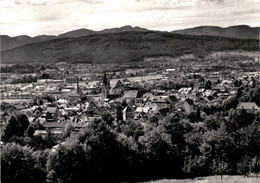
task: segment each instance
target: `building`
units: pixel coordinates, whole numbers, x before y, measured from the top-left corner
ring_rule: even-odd
[[[58,108],[56,107],[47,107],[46,112],[45,110],[46,117],[46,121],[49,122],[55,122],[57,119],[61,114]]]
[[[187,114],[191,114],[191,113],[195,108],[193,101],[190,99],[186,99],[183,104],[183,107],[185,111]]]
[[[102,98],[104,99],[108,97],[110,88],[110,81],[111,80],[107,79],[106,74],[105,72],[104,74],[102,82],[101,89]]]
[[[129,90],[125,92],[123,98],[124,99],[125,99],[127,103],[133,103],[133,104],[138,106],[138,105],[142,104],[142,98],[140,98],[138,94],[138,90]]]
[[[66,83],[73,84],[73,83],[77,83],[77,77],[67,77],[66,79]]]
[[[240,102],[237,107],[236,109],[237,111],[246,110],[248,112],[254,112],[259,110],[259,108],[256,104],[255,102]]]
[[[123,114],[123,121],[126,121],[128,119],[134,119],[134,108],[133,110],[130,106],[126,106],[122,112]]]

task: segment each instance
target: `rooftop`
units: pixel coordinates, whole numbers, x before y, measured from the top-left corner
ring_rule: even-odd
[[[259,108],[256,104],[255,102],[243,102],[239,103],[236,109],[243,110],[241,109],[250,110],[259,110]]]
[[[124,94],[124,98],[137,98],[138,92],[138,90],[128,90],[130,91],[126,91]]]

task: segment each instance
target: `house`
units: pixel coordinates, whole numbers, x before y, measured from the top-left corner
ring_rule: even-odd
[[[232,80],[224,80],[221,82],[222,86],[224,86],[233,87],[234,83]]]
[[[148,113],[149,111],[149,107],[137,107],[135,111],[135,113]]]
[[[147,118],[148,120],[148,115],[150,108],[148,107],[138,107],[135,109],[135,113],[134,118],[136,120],[143,118]]]
[[[97,106],[97,105],[94,101],[90,100],[90,101],[86,103],[86,106],[82,113],[86,113],[87,118],[88,117],[91,117],[100,116],[102,113],[103,112],[101,108]]]
[[[133,119],[134,117],[134,108],[133,110],[130,106],[126,106],[122,112],[123,114],[123,121],[126,121],[128,119]]]
[[[33,116],[36,117],[40,117],[42,115],[43,111],[44,110],[40,107],[35,108],[32,112],[33,112]]]
[[[160,96],[161,97],[154,97],[151,102],[153,103],[151,104],[154,104],[158,106],[158,109],[167,108],[169,108],[169,104],[170,104],[168,100],[165,99]]]
[[[125,99],[127,103],[131,102],[132,103],[135,105],[140,106],[138,105],[142,104],[142,97],[141,99],[138,95],[138,93],[139,95],[138,90],[129,90],[125,92],[123,98],[124,99]]]
[[[73,84],[73,83],[77,83],[77,78],[75,77],[67,77],[66,79],[66,83]]]
[[[49,130],[60,129],[64,129],[66,124],[66,121],[65,123],[63,122],[45,122],[42,124],[45,128],[45,129]]]
[[[255,102],[240,102],[237,107],[236,110],[239,111],[243,110],[243,109],[247,111],[248,112],[250,112],[259,111],[259,107],[257,106]]]
[[[53,135],[56,136],[60,136],[62,133],[62,129],[54,129],[56,130],[52,130],[49,132],[46,130],[36,130],[33,135],[34,136],[39,136],[43,137],[43,138],[47,136],[48,133],[51,133],[52,137]]]
[[[212,87],[212,91],[222,92],[226,92],[228,90],[223,86],[214,86],[216,87]]]
[[[69,101],[73,103],[74,102],[80,102],[81,100],[81,95],[77,93],[69,95]]]
[[[47,122],[55,122],[57,119],[61,114],[58,108],[56,107],[47,107],[46,112],[45,110],[46,117],[45,117]]]
[[[183,87],[177,91],[181,93],[184,95],[188,95],[192,90],[192,87]]]
[[[185,111],[187,114],[191,114],[191,113],[195,108],[194,104],[192,100],[188,98],[188,99],[185,100],[183,104],[183,107]]]
[[[68,68],[69,66],[70,65],[66,62],[59,62],[57,63],[56,64],[56,68],[57,66],[60,70],[64,70]]]

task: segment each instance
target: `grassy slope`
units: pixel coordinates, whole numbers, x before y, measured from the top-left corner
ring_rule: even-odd
[[[45,42],[31,44],[2,52],[1,62],[10,64],[17,63],[53,63],[63,61],[75,63],[79,62],[88,63],[120,63],[140,61],[147,56],[157,56],[161,55],[178,56],[185,54],[195,54],[195,55],[208,53],[213,51],[234,50],[244,50],[255,51],[259,50],[259,40],[254,40],[236,39],[205,36],[195,36],[181,35],[163,32],[124,32],[124,33],[93,35],[75,38],[65,38],[53,40]]]
[[[148,183],[258,183],[260,182],[260,178],[254,177],[236,176],[229,176],[225,175],[224,177],[223,175],[223,180],[221,180],[220,176],[216,176],[202,177],[196,178],[192,180],[193,179],[169,179],[171,180],[164,179],[155,181],[151,181]]]

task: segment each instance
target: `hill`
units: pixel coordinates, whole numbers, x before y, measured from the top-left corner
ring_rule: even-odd
[[[252,27],[245,25],[239,25],[237,26],[233,26],[225,28],[223,28],[215,26],[203,26],[187,29],[180,30],[174,31],[172,32],[175,33],[187,35],[201,35],[218,36],[234,38],[253,39],[259,39],[259,27]]]
[[[80,29],[71,31],[61,34],[57,36],[49,35],[42,35],[34,37],[26,36],[20,36],[12,37],[5,35],[0,35],[1,41],[1,51],[11,49],[28,44],[40,42],[47,41],[55,39],[75,37],[79,37],[98,34],[111,34],[125,32],[149,32],[149,30],[139,27],[132,27],[128,25],[118,28],[105,29],[100,31],[95,31],[87,29]],[[173,33],[188,35],[198,35],[202,36],[206,35],[213,36],[229,37],[233,38],[254,39],[259,39],[259,27],[252,28],[246,25],[238,25],[240,26],[235,26],[224,28],[213,26],[205,26],[188,29],[173,31]]]
[[[22,36],[11,37],[6,35],[2,35],[0,36],[1,42],[1,51],[6,50],[21,46],[33,43],[41,42],[51,40],[56,38],[56,36],[41,35],[41,36],[32,37],[24,35]]]
[[[147,31],[132,31],[130,32],[123,32],[111,34],[98,34],[80,37],[70,38],[63,38],[42,42],[30,44],[1,52],[2,56],[2,63],[6,64],[21,63],[53,63],[63,61],[74,63],[119,63],[142,61],[144,57],[162,56],[179,56],[185,54],[193,54],[198,57],[203,57],[205,54],[216,51],[232,50],[259,51],[259,40],[236,39],[207,36],[198,36],[182,35],[165,32]]]
[[[34,37],[26,36],[21,36],[11,37],[6,35],[2,35],[0,36],[1,40],[1,51],[2,51],[15,48],[21,46],[28,44],[46,41],[62,38],[77,37],[85,36],[94,34],[98,34],[117,33],[131,31],[149,31],[146,29],[138,27],[124,26],[123,27],[117,28],[106,29],[101,31],[94,31],[87,29],[80,29],[71,31],[58,35],[59,36],[43,35]]]

